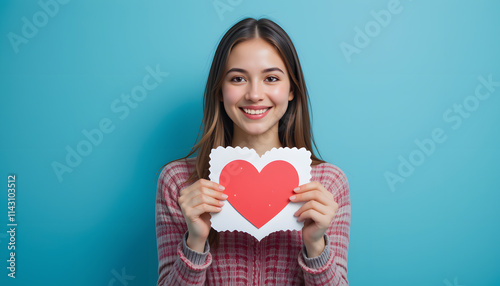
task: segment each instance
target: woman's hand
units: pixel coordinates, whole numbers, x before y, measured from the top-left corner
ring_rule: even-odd
[[[210,215],[211,212],[220,212],[221,208],[224,203],[223,201],[227,199],[227,195],[223,194],[224,187],[214,182],[204,179],[200,179],[188,187],[181,190],[178,201],[187,224],[188,230],[188,234],[187,243],[188,247],[198,252],[203,252],[204,250],[205,243],[211,228]]]
[[[290,197],[291,202],[307,202],[293,215],[298,216],[298,221],[304,221],[304,225],[302,229],[302,233],[304,244],[306,248],[308,257],[316,257],[320,255],[324,249],[325,245],[324,235],[333,220],[338,208],[338,204],[334,200],[333,194],[328,191],[320,182],[310,182],[293,189],[296,194]]]

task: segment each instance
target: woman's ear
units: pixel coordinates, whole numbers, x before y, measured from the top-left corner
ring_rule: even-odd
[[[294,97],[294,91],[292,88],[289,94],[288,101],[292,101]]]

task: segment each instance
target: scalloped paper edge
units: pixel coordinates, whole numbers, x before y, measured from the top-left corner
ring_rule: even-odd
[[[269,163],[276,160],[282,160],[291,164],[297,171],[299,178],[299,185],[310,182],[311,178],[311,152],[303,148],[272,148],[260,157],[254,149],[236,147],[220,147],[211,150],[210,156],[209,180],[219,183],[220,174],[223,168],[232,161],[237,160],[244,160],[250,162],[259,172]],[[296,217],[293,214],[304,204],[290,202],[285,208],[266,224],[259,229],[257,228],[241,215],[227,200],[220,213],[211,213],[211,224],[214,229],[218,231],[239,231],[248,233],[253,236],[259,241],[271,233],[278,231],[295,230],[300,231],[303,226],[303,222],[298,222]]]

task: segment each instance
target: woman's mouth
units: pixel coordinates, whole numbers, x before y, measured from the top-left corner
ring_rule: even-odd
[[[240,109],[247,118],[254,119],[259,119],[264,117],[268,112],[271,108],[272,107],[249,107],[251,108],[244,107],[240,107]]]
[[[250,109],[242,108],[245,113],[250,114],[262,114],[266,112],[269,108],[261,109],[255,110],[257,109]]]

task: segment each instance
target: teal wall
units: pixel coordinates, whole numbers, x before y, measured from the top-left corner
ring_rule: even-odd
[[[164,164],[187,153],[195,141],[201,118],[202,95],[211,60],[219,39],[229,27],[244,17],[268,17],[284,27],[296,45],[311,97],[315,138],[324,159],[340,167],[347,175],[351,187],[352,221],[347,274],[351,285],[500,285],[498,266],[500,231],[500,181],[497,174],[500,155],[500,1],[413,1],[409,0],[335,1],[260,1],[230,0],[204,1],[10,1],[0,3],[0,137],[1,187],[0,194],[0,285],[154,285],[158,276],[154,215],[157,170]],[[8,278],[8,200],[7,175],[16,174],[16,279]]]

